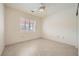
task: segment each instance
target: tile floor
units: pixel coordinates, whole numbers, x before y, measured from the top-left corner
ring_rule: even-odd
[[[34,39],[36,40],[32,40],[26,41],[21,43],[8,46],[6,46],[2,55],[3,56],[77,56],[77,52],[79,52],[76,50],[78,49],[73,46],[61,43],[50,40],[44,39]]]

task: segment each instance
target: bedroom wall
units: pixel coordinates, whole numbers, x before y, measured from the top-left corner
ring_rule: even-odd
[[[76,33],[75,28],[76,24],[75,26],[76,18],[76,16],[73,8],[68,8],[70,9],[65,8],[67,9],[63,9],[58,11],[54,14],[52,12],[52,16],[50,16],[44,19],[43,24],[43,30],[42,28],[43,32],[43,35],[41,35],[45,38],[46,38],[56,41],[68,44],[75,46],[76,46],[77,41],[76,38]]]
[[[2,4],[0,4],[0,56],[4,48],[4,5]]]
[[[35,39],[39,37],[40,37],[41,30],[40,25],[41,27],[41,18],[36,17],[32,15],[28,14],[16,9],[9,7],[6,6],[5,8],[6,10],[6,22],[5,20],[6,26],[6,45],[13,44],[19,42],[28,40]],[[36,31],[34,32],[21,32],[20,29],[20,22],[19,22],[21,17],[29,18],[36,21],[37,26],[36,27]]]

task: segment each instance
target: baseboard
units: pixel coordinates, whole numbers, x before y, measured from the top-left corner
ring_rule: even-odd
[[[42,39],[42,37],[38,37],[38,38],[31,39],[18,42],[16,42],[12,44],[5,45],[5,47],[14,45],[22,43],[29,41],[38,39]]]

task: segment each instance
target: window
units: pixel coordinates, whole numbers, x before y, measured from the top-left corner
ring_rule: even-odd
[[[36,21],[34,20],[27,19],[25,18],[21,18],[20,21],[20,27],[21,31],[31,32],[35,32]]]

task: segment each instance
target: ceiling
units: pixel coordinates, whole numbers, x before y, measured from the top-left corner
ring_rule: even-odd
[[[77,5],[77,3],[44,3],[45,7],[46,5],[46,10],[45,11],[40,13],[36,12],[31,12],[31,10],[33,10],[39,7],[40,5],[40,3],[8,3],[4,5],[14,8],[15,8],[22,11],[27,12],[33,15],[41,17],[49,16],[63,10],[68,10],[69,8],[72,12],[76,13]]]

